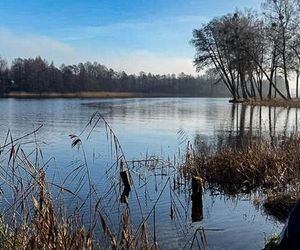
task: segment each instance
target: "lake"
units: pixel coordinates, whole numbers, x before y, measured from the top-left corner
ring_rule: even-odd
[[[156,157],[165,161],[179,161],[184,154],[188,141],[193,144],[203,141],[215,148],[222,141],[230,142],[232,146],[238,147],[246,143],[245,138],[261,137],[274,141],[278,135],[286,135],[297,130],[298,109],[251,107],[230,104],[227,99],[215,98],[129,98],[127,99],[0,99],[0,143],[4,141],[9,128],[15,139],[32,131],[41,125],[44,125],[36,134],[35,142],[43,151],[43,164],[47,165],[48,176],[60,184],[65,176],[83,157],[81,151],[71,147],[70,134],[80,135],[93,181],[99,193],[107,194],[104,207],[113,214],[112,225],[117,227],[119,217],[118,210],[120,206],[107,197],[114,195],[108,187],[114,180],[112,168],[114,161],[111,145],[107,140],[105,125],[98,125],[87,140],[87,133],[81,134],[94,112],[99,111],[113,130],[121,144],[128,161]],[[135,192],[131,192],[129,199],[132,221],[137,224],[139,220],[139,202],[145,215],[151,210],[154,203],[159,198],[155,211],[155,228],[152,216],[149,217],[149,230],[156,238],[161,249],[189,249],[195,230],[200,227],[207,228],[206,235],[210,249],[260,249],[264,246],[265,238],[281,231],[282,225],[253,204],[253,195],[241,195],[234,197],[205,191],[203,202],[203,220],[192,223],[191,212],[190,190],[186,186],[173,193],[166,189],[172,184],[167,184],[168,177],[173,170],[169,167],[160,167],[159,170],[141,168],[139,164],[133,168],[135,176]],[[23,146],[29,153],[32,146],[32,136]],[[170,215],[170,207],[176,210],[177,216],[172,219]],[[75,182],[69,182],[70,188],[74,188]],[[88,191],[83,188],[81,195]],[[54,156],[50,163],[46,160]]]

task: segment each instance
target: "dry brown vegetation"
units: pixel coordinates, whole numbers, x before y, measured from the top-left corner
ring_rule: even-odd
[[[170,163],[154,157],[147,157],[143,160],[128,162],[117,137],[110,126],[100,113],[96,112],[93,116],[80,136],[70,135],[72,147],[77,148],[82,160],[76,164],[72,166],[72,170],[64,177],[62,182],[55,183],[55,179],[47,178],[49,165],[53,159],[45,162],[39,141],[35,140],[40,127],[34,131],[14,140],[10,132],[8,132],[6,139],[0,147],[0,183],[2,198],[0,205],[1,210],[0,233],[0,249],[129,249],[159,249],[156,230],[156,207],[163,193],[167,192],[170,196],[170,208],[171,214],[166,215],[172,220],[179,220],[183,223],[187,211],[180,212],[183,208],[176,197],[177,190],[175,186],[180,187],[181,181],[176,179],[177,168]],[[95,128],[100,125],[105,127],[108,143],[114,155],[115,163],[106,171],[112,181],[100,195],[97,190],[90,173],[85,154],[83,136],[89,138]],[[137,187],[139,185],[146,190],[148,181],[144,170],[149,170],[149,176],[155,180],[157,186],[157,178],[161,176],[162,185],[151,205],[146,205],[151,209],[143,212],[139,199]],[[207,249],[207,242],[205,236],[205,229],[201,227],[196,229],[193,235],[187,240],[186,245],[201,245],[201,249]],[[133,223],[129,204],[132,199],[137,199],[140,218]],[[140,184],[134,183],[133,174],[138,174],[138,180]],[[162,178],[172,171],[174,180],[169,177]],[[155,229],[150,231],[148,227],[148,222]],[[118,211],[117,215],[112,213],[112,208]],[[128,165],[132,164],[133,171]],[[32,145],[33,149],[28,150]]]
[[[296,135],[291,135],[290,137],[280,141],[275,145],[268,141],[253,142],[242,148],[232,148],[225,145],[220,146],[218,150],[213,150],[206,146],[201,148],[198,153],[190,153],[192,159],[192,163],[188,164],[193,172],[197,175],[202,177],[210,187],[229,193],[242,192],[249,192],[260,188],[280,190],[293,189],[298,189],[298,185],[300,180],[300,136]]]
[[[254,193],[255,198],[254,203],[268,214],[272,216],[277,220],[284,222],[293,208],[300,196],[300,136],[297,134],[293,134],[288,137],[277,138],[276,142],[272,142],[267,140],[249,141],[246,145],[238,147],[225,144],[220,146],[216,149],[209,147],[204,143],[200,145],[196,152],[191,147],[188,152],[186,163],[182,169],[185,174],[192,174],[202,177],[206,183],[205,187],[214,192],[219,192],[228,195],[236,195],[242,193]]]
[[[296,98],[290,99],[274,98],[270,99],[265,98],[263,99],[254,99],[244,100],[240,100],[240,102],[246,105],[258,106],[277,107],[296,108],[300,108],[300,99]]]
[[[77,147],[83,155],[83,162],[79,163],[65,178],[62,184],[56,183],[47,178],[47,167],[53,159],[44,162],[43,155],[38,141],[32,139],[41,127],[32,132],[14,140],[10,132],[8,132],[6,139],[0,147],[0,183],[2,199],[1,204],[0,239],[0,249],[103,249],[147,249],[157,245],[148,233],[147,224],[147,219],[141,217],[141,222],[133,228],[128,204],[120,204],[120,231],[113,230],[109,215],[102,206],[102,197],[97,194],[94,184],[90,176],[90,171],[86,161],[85,154],[81,140],[78,136],[70,135],[73,147]],[[118,140],[107,123],[105,122],[108,135],[114,144],[117,160],[115,166],[118,170],[116,175],[122,171],[128,171],[125,158]],[[93,116],[87,127],[89,126],[88,137],[102,117],[100,116]],[[24,145],[30,145],[35,148],[28,153],[23,149]],[[72,188],[66,185],[72,179],[76,185]],[[75,205],[71,210],[68,206],[70,202]],[[119,198],[116,194],[116,203],[119,204]],[[118,185],[122,187],[121,181]],[[82,191],[85,192],[82,198]]]
[[[79,223],[71,220],[65,216],[60,212],[55,212],[54,206],[55,202],[51,197],[51,195],[48,190],[44,171],[39,171],[38,175],[36,176],[37,194],[31,197],[30,213],[23,215],[26,216],[32,216],[31,220],[24,220],[17,222],[18,210],[13,211],[14,224],[5,224],[3,220],[2,223],[3,230],[1,233],[1,239],[0,243],[1,249],[95,249],[98,244],[92,242],[92,236],[91,231],[87,230]]]
[[[1,147],[1,169],[0,174],[2,195],[4,198],[1,203],[2,215],[0,230],[0,245],[1,249],[94,249],[98,246],[97,242],[92,242],[92,231],[89,229],[85,229],[80,219],[74,215],[67,215],[63,203],[63,199],[58,200],[53,197],[50,186],[51,182],[47,181],[46,176],[45,169],[36,165],[30,161],[30,157],[12,140],[10,143],[6,143],[4,147]],[[59,187],[61,192],[66,191],[63,187]],[[63,206],[57,207],[58,203]]]

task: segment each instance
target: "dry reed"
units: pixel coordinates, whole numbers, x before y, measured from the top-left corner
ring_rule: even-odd
[[[177,218],[179,224],[183,224],[186,218],[179,211],[183,206],[175,192],[179,185],[172,186],[171,178],[167,177],[162,183],[163,188],[157,192],[157,198],[153,201],[153,205],[146,215],[142,208],[139,199],[138,191],[132,178],[132,173],[137,174],[141,187],[146,187],[149,180],[144,176],[145,170],[151,171],[156,183],[159,175],[162,181],[164,176],[172,174],[175,184],[177,170],[170,160],[164,161],[156,157],[146,156],[145,160],[127,161],[122,147],[115,133],[101,114],[97,111],[92,117],[84,130],[79,136],[70,135],[72,147],[77,148],[82,160],[78,162],[66,176],[61,183],[55,183],[47,178],[47,169],[51,159],[45,162],[36,134],[40,128],[15,140],[9,131],[6,138],[0,149],[0,185],[3,198],[0,206],[2,210],[0,224],[0,249],[7,249],[133,249],[160,249],[157,240],[155,220],[156,216],[156,207],[164,191],[170,193],[171,220]],[[91,177],[82,137],[89,138],[94,130],[99,125],[105,127],[108,142],[114,154],[115,164],[106,171],[112,173],[112,182],[103,195],[99,196]],[[135,196],[139,205],[141,217],[138,223],[133,224],[131,220],[130,208],[126,201],[124,205],[120,200],[124,186],[120,173],[127,171],[132,187],[131,196]],[[115,229],[109,214],[102,204],[104,198],[112,194],[113,206],[119,208],[120,221],[116,223],[120,225],[119,229]],[[200,234],[203,247],[207,246],[204,229]],[[154,219],[154,231],[150,232],[148,228],[148,222]],[[28,153],[23,149],[23,145],[35,147]],[[75,187],[71,188],[66,184],[76,183]],[[70,202],[75,206],[71,209],[67,206]],[[87,194],[82,195],[86,190]],[[188,214],[185,210],[183,214]]]
[[[183,169],[187,172],[191,172],[195,175],[201,176],[206,182],[209,187],[226,193],[247,192],[261,188],[276,189],[274,190],[298,189],[298,185],[300,181],[300,136],[296,135],[291,135],[290,137],[278,142],[275,146],[271,141],[264,141],[252,142],[242,148],[231,148],[226,145],[220,146],[217,151],[211,150],[206,146],[202,147],[199,151],[195,153],[190,150],[187,163]]]

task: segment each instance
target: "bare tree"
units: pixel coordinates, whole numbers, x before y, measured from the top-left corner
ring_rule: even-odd
[[[240,99],[240,89],[243,99],[248,99],[249,97],[256,98],[257,92],[262,99],[262,90],[263,76],[268,74],[263,68],[265,48],[261,22],[257,16],[248,10],[246,13],[238,12],[233,14],[229,14],[220,18],[216,18],[198,30],[194,30],[192,43],[196,49],[196,54],[194,62],[198,70],[206,69],[211,67],[215,68],[232,95],[234,100]],[[274,85],[272,80],[269,81]]]
[[[273,62],[272,73],[274,70],[274,68],[278,67],[283,75],[287,94],[287,98],[291,98],[289,82],[290,70],[292,68],[289,64],[292,62],[291,57],[291,50],[293,41],[295,36],[297,32],[299,20],[299,0],[267,0],[263,3],[264,15],[267,24],[266,28],[269,32],[269,37],[272,42],[272,64]]]

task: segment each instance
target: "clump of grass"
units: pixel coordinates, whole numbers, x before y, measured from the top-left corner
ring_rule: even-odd
[[[43,158],[43,154],[39,145],[39,141],[27,138],[32,135],[36,138],[36,133],[41,127],[31,133],[14,140],[12,134],[8,132],[5,140],[0,149],[0,174],[1,200],[0,245],[0,249],[95,249],[99,244],[92,239],[92,226],[86,229],[83,225],[81,218],[77,217],[75,213],[67,213],[62,193],[67,192],[76,198],[77,194],[51,182],[46,177],[46,169],[51,160],[44,162]],[[34,145],[33,149],[28,153],[23,149],[23,145]],[[53,188],[58,188],[58,196],[54,197]]]
[[[79,221],[71,221],[75,218],[68,218],[59,212],[55,211],[54,206],[55,203],[48,190],[44,171],[39,171],[39,173],[34,177],[37,182],[37,192],[28,200],[31,200],[30,207],[30,211],[25,215],[24,220],[14,221],[15,222],[6,224],[2,221],[1,239],[0,243],[1,249],[95,249],[97,245],[92,242],[92,235],[90,231],[85,229]],[[16,209],[12,211],[13,217],[17,217],[18,210]],[[27,219],[28,216],[33,216],[31,220]]]
[[[300,135],[292,135],[275,145],[271,142],[267,141],[258,141],[250,143],[242,148],[232,148],[225,145],[220,147],[216,151],[207,149],[209,148],[205,146],[203,152],[201,149],[193,155],[191,164],[190,155],[188,165],[191,172],[205,179],[209,186],[228,193],[243,192],[248,192],[260,188],[264,188],[282,190],[297,186],[300,180]]]

